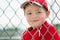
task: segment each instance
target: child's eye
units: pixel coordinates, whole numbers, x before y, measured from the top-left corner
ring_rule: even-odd
[[[28,15],[31,15],[33,13],[28,13]]]
[[[42,12],[38,12],[36,13],[40,13]]]

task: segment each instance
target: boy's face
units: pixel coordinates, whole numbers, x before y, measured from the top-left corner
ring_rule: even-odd
[[[29,5],[25,7],[27,8],[23,11],[26,12],[24,14],[26,18],[28,23],[33,27],[33,29],[40,27],[45,21],[45,19],[46,19],[48,15],[46,14],[48,14],[46,10],[45,12],[45,9],[42,8],[35,5]]]

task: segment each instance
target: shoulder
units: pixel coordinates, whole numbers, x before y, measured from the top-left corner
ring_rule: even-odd
[[[30,33],[30,31],[34,30],[32,29],[34,28],[31,27],[27,28],[27,30],[25,30],[23,34],[25,35],[26,34]]]
[[[57,30],[55,26],[50,24],[49,27],[49,31],[53,34],[57,32]]]
[[[46,22],[47,27],[46,25],[47,31],[47,33],[48,33],[53,36],[55,40],[60,40],[60,37],[58,32],[55,26],[51,24],[47,23]],[[48,35],[49,34],[47,34],[47,35]]]
[[[46,27],[49,32],[53,34],[57,31],[56,27],[54,25],[47,22],[45,22]]]
[[[31,32],[30,34],[31,27],[28,28],[28,29],[24,31],[23,36],[22,36],[24,40],[25,40],[31,39]]]

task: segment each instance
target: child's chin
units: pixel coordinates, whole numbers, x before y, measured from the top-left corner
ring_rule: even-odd
[[[32,27],[36,28],[40,27],[40,25],[32,25]]]
[[[37,26],[35,27],[32,28],[34,29],[38,29],[40,27]]]

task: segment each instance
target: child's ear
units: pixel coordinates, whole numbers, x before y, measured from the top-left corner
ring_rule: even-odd
[[[50,13],[49,9],[47,12],[47,19],[49,17]]]

